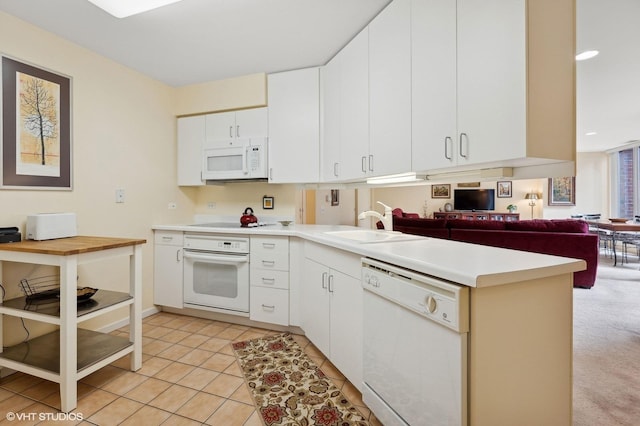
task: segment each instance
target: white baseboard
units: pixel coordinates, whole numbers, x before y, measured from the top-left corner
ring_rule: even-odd
[[[106,333],[111,332],[125,326],[129,325],[129,319],[130,318],[126,317],[121,320],[115,322],[102,327],[95,331]],[[154,314],[162,312],[155,306],[142,311],[142,317],[143,319]]]

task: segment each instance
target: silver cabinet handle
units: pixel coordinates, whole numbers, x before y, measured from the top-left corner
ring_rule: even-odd
[[[263,284],[265,284],[274,285],[276,280],[274,279],[276,278],[269,278],[263,277],[262,280]]]
[[[274,243],[262,243],[263,247],[264,248],[268,249],[272,249],[275,248],[276,244]]]
[[[367,161],[366,156],[362,156],[361,165],[361,169],[363,173],[366,173],[367,169],[366,163]]]
[[[273,305],[267,305],[263,304],[261,305],[263,309],[266,309],[275,310],[275,306]]]
[[[174,237],[172,236],[162,236],[162,240],[167,242],[172,241]]]
[[[181,261],[180,254],[182,251],[182,249],[178,249],[176,252],[176,261],[179,262]]]
[[[328,280],[328,289],[330,293],[332,293],[334,292],[333,287],[333,280],[334,276],[333,275],[329,275]]]
[[[273,180],[273,168],[269,168],[269,180]]]
[[[369,171],[373,172],[374,170],[373,160],[374,156],[373,155],[369,155]]]
[[[327,279],[328,273],[326,272],[325,271],[322,275],[322,287],[323,289],[327,289]]]
[[[449,153],[449,149],[448,151],[449,145],[452,145],[452,139],[450,136],[446,136],[444,140],[445,148],[445,158],[448,160],[452,160],[452,156]]]
[[[333,169],[334,169],[333,173],[335,177],[338,177],[339,173],[338,172],[338,167],[339,163],[335,162],[337,163],[334,163],[334,165]]]
[[[275,261],[262,260],[263,267],[264,266],[273,266],[275,265]]]
[[[236,137],[240,137],[239,127],[241,126],[237,125],[236,128]]]
[[[233,126],[229,126],[229,134],[230,138],[233,138]]]
[[[468,135],[465,133],[461,133],[459,137],[459,155],[464,158],[467,158],[467,155],[463,154],[463,138],[468,140]]]

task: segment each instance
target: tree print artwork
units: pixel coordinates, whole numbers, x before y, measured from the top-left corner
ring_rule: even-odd
[[[16,173],[20,174],[40,176],[60,176],[60,135],[59,128],[60,106],[60,85],[53,82],[38,78],[24,73],[16,72],[17,82],[17,107],[18,113],[17,122]]]

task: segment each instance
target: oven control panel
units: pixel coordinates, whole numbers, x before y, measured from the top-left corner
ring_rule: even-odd
[[[249,253],[249,238],[243,237],[226,236],[205,234],[185,234],[184,243],[184,248],[194,250],[218,252],[231,253]]]

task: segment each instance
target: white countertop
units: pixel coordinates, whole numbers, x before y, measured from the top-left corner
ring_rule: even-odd
[[[277,235],[297,237],[347,251],[471,287],[486,287],[580,271],[587,268],[584,260],[479,245],[428,237],[412,236],[410,240],[386,242],[361,243],[330,235],[325,233],[340,230],[364,229],[358,227],[338,225],[299,225],[293,224],[286,227],[278,224],[251,228],[220,228],[185,225],[162,225],[152,226],[153,230],[180,231],[194,233],[205,233],[247,235]]]

